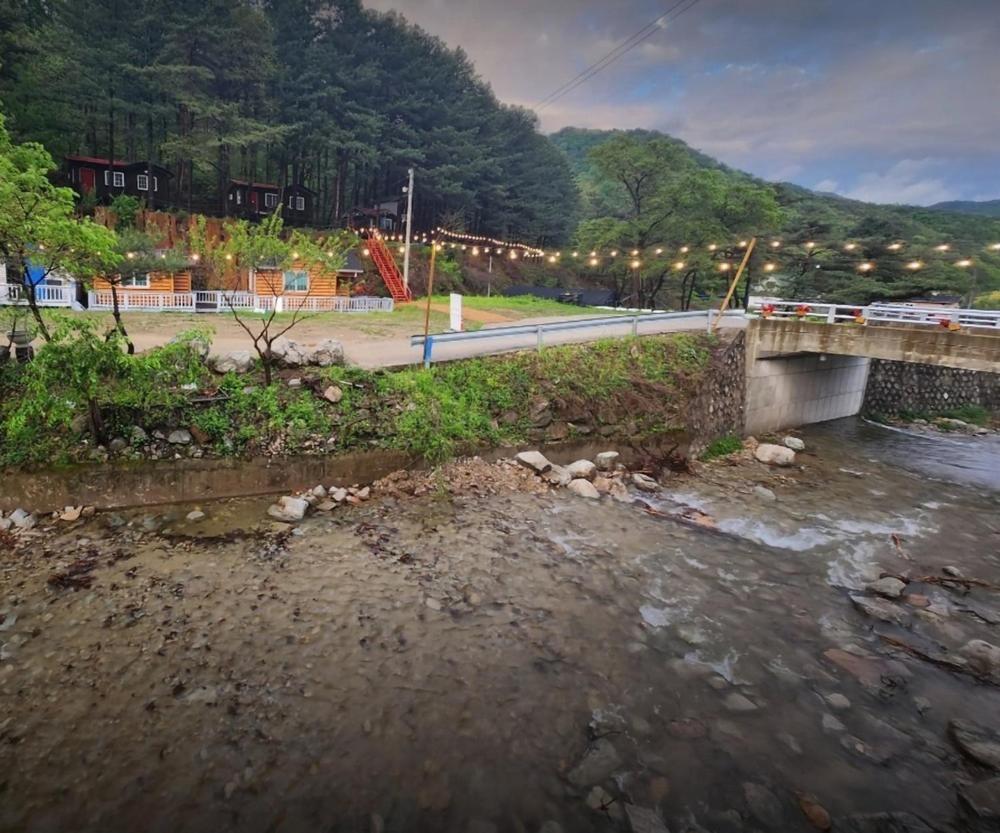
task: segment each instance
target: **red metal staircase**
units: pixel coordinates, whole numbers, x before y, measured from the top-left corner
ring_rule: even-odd
[[[380,237],[373,235],[367,241],[367,245],[373,260],[386,286],[395,302],[404,302],[412,300],[411,292],[404,286],[403,280],[392,254]]]

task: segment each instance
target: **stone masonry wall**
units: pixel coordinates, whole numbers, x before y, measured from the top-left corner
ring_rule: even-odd
[[[942,412],[961,405],[980,405],[994,412],[1000,412],[1000,374],[894,361],[872,360],[862,413],[892,416],[905,410],[932,414]]]
[[[742,435],[744,422],[745,398],[746,333],[740,331],[731,342],[717,352],[708,371],[705,375],[702,389],[689,410],[688,425],[691,441],[689,453],[696,455],[715,439],[729,435]]]

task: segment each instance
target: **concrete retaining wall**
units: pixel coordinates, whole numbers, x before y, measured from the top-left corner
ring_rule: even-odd
[[[863,413],[891,416],[906,411],[934,414],[943,412],[961,405],[979,405],[996,412],[1000,412],[1000,372],[994,373],[965,370],[895,361],[873,360],[863,407]]]
[[[749,434],[760,434],[859,414],[863,401],[869,369],[869,359],[847,356],[807,354],[754,360],[748,355],[745,430]]]

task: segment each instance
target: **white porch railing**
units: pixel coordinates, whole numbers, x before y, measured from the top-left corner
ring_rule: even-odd
[[[360,312],[383,311],[390,312],[395,308],[392,298],[360,297],[309,297],[258,295],[247,292],[199,291],[184,293],[165,293],[118,290],[119,308],[123,311],[155,311],[226,312],[232,310],[269,312],[277,306],[279,312]],[[106,310],[114,308],[111,290],[98,290],[89,292],[89,308],[93,310]]]
[[[41,284],[35,287],[35,294],[36,304],[41,307],[70,307],[75,297],[75,286],[58,286]],[[27,290],[22,286],[15,284],[0,283],[0,305],[28,304]]]
[[[844,322],[889,322],[938,327],[956,324],[961,327],[1000,329],[1000,311],[959,309],[924,306],[914,306],[879,303],[863,306],[804,301],[762,300],[751,304],[750,309],[751,314],[782,319],[794,319],[833,324]]]

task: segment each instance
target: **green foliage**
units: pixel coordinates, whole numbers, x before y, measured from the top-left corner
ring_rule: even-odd
[[[994,290],[994,291],[982,294],[977,297],[973,305],[975,309],[996,310],[1000,310],[1000,290]]]
[[[74,217],[73,191],[53,185],[49,176],[55,167],[50,155],[41,145],[33,143],[16,144],[11,141],[0,113],[0,259],[6,262],[9,271],[8,279],[14,281],[28,262],[43,267],[46,273],[56,269],[65,269],[79,277],[84,278],[116,263],[114,233],[88,220],[79,220]]]
[[[112,199],[110,206],[111,210],[116,216],[116,229],[120,232],[126,229],[133,229],[135,226],[135,221],[141,206],[141,202],[138,198],[125,194],[119,194]]]
[[[990,411],[981,405],[971,404],[966,404],[943,411],[939,416],[947,418],[960,420],[964,422],[984,427],[989,424],[991,417]]]
[[[32,363],[7,370],[8,376],[2,383],[3,400],[0,404],[0,465],[34,464],[62,460],[85,431],[122,432],[135,423],[136,418],[158,423],[187,400],[179,386],[202,381],[205,371],[191,341],[205,336],[198,332],[186,333],[172,343],[139,356],[125,355],[117,332],[104,336],[97,333],[94,324],[82,318],[58,317],[52,341],[40,349]]]
[[[738,436],[730,435],[718,439],[709,444],[701,456],[701,461],[708,461],[732,455],[742,450],[743,445],[741,440]]]

